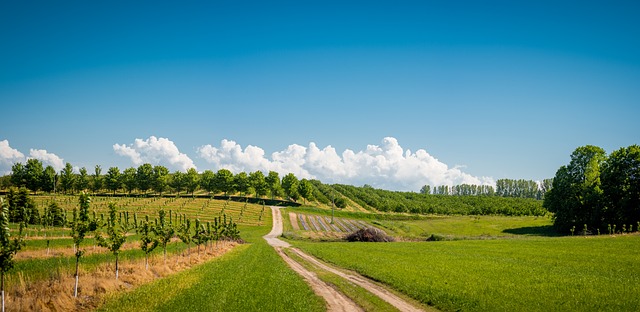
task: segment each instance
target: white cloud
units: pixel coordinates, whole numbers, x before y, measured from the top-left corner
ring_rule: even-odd
[[[149,163],[153,165],[161,165],[165,166],[170,170],[176,170],[185,171],[191,168],[196,168],[192,160],[185,154],[180,152],[174,142],[166,138],[157,138],[151,135],[147,140],[139,139],[135,139],[134,143],[129,145],[122,144],[114,144],[112,149],[119,155],[130,158],[134,166],[138,166],[144,163]]]
[[[422,185],[486,184],[493,185],[494,179],[487,177],[476,177],[463,172],[457,167],[451,168],[432,156],[425,149],[420,149],[414,153],[401,147],[395,138],[385,137],[380,146],[369,144],[365,150],[356,152],[347,149],[340,156],[331,145],[320,150],[312,141],[308,147],[293,144],[283,151],[275,152],[268,159],[263,149],[249,145],[243,150],[242,146],[231,140],[222,140],[220,147],[206,145],[198,148],[198,155],[218,169],[225,168],[234,172],[271,171],[276,171],[283,175],[291,172],[300,178],[315,178],[327,183],[340,183],[358,185],[369,184],[375,187],[396,190],[419,190]]]
[[[8,140],[2,140],[0,143],[0,175],[6,175],[11,173],[11,168],[15,162],[23,162],[25,158],[24,154],[15,149],[11,148]]]
[[[41,161],[44,167],[51,165],[57,172],[63,169],[65,165],[64,160],[58,156],[52,153],[50,153],[45,150],[34,149],[30,149],[29,158],[33,158],[37,159]]]

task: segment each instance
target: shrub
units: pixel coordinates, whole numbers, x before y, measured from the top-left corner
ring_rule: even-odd
[[[352,233],[347,235],[345,239],[350,242],[392,242],[396,240],[393,237],[389,236],[383,231],[379,229],[375,228],[364,228],[366,229],[361,229]]]

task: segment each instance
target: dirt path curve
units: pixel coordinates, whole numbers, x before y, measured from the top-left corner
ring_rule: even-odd
[[[411,312],[425,311],[404,300],[388,290],[367,278],[356,273],[347,273],[333,268],[296,248],[290,249],[306,261],[323,270],[337,275],[363,288],[402,311]],[[292,268],[306,279],[311,285],[314,291],[325,298],[328,303],[330,299],[318,292],[308,278],[302,273],[295,268],[298,267],[307,273],[312,275],[314,279],[325,285],[338,295],[346,298],[349,302],[355,306],[355,310],[343,310],[346,311],[355,311],[362,310],[350,300],[343,295],[327,285],[316,277],[315,274],[307,270],[299,264],[282,252],[282,248],[289,248],[290,244],[276,238],[282,234],[282,217],[278,207],[272,207],[273,223],[272,231],[264,237],[278,252]],[[329,305],[329,311],[341,311],[331,309],[331,305]],[[271,244],[273,242],[278,245]]]
[[[292,269],[304,278],[314,291],[315,293],[324,298],[327,303],[327,311],[342,311],[347,312],[363,310],[351,300],[318,278],[315,273],[308,270],[282,252],[282,248],[291,247],[289,244],[277,238],[282,234],[283,227],[280,207],[271,206],[273,219],[273,224],[271,232],[263,237],[271,246],[275,248],[278,253]]]

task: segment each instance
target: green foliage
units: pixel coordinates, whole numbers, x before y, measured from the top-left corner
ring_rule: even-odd
[[[134,168],[128,168],[123,171],[121,178],[123,184],[128,193],[131,194],[133,190],[137,187],[137,181],[136,177],[137,175],[137,170]]]
[[[282,187],[286,196],[290,198],[295,201],[297,201],[298,200],[300,196],[299,191],[299,182],[297,178],[293,173],[288,173],[282,180]]]
[[[267,193],[268,187],[264,174],[260,171],[256,171],[249,174],[249,180],[251,188],[254,190],[256,197],[261,197],[266,195]]]
[[[233,181],[235,190],[237,190],[242,195],[246,195],[249,191],[251,186],[250,183],[248,176],[245,172],[240,172],[234,176]]]
[[[166,167],[159,165],[153,166],[153,171],[152,184],[151,186],[153,190],[159,194],[162,194],[165,190],[167,186],[168,182],[169,172]]]
[[[97,244],[102,247],[109,249],[115,257],[115,269],[116,279],[118,279],[118,257],[122,246],[126,240],[126,235],[129,230],[127,227],[120,224],[119,223],[116,216],[117,209],[115,203],[111,202],[109,204],[109,215],[106,228],[107,236],[103,237],[100,233],[96,233]]]
[[[152,186],[154,182],[154,172],[153,167],[150,163],[146,163],[141,165],[137,168],[135,178],[137,187],[141,192],[146,193]]]
[[[265,181],[268,185],[269,191],[271,195],[271,198],[274,199],[274,198],[282,195],[282,188],[280,180],[279,175],[277,172],[273,171],[269,171],[269,172],[266,178],[265,176]]]
[[[155,234],[154,230],[154,226],[148,220],[144,220],[141,224],[137,229],[137,232],[140,236],[140,246],[141,250],[145,253],[145,268],[148,269],[148,255],[160,244]]]
[[[88,190],[89,188],[89,178],[88,173],[85,167],[83,167],[79,169],[79,174],[76,178],[75,185],[75,189],[80,190]]]
[[[169,222],[167,222],[166,217],[166,213],[164,209],[160,209],[158,212],[159,220],[158,224],[154,230],[159,243],[163,249],[163,255],[166,262],[167,245],[171,240],[175,234],[175,229],[171,221],[171,216]]]
[[[193,194],[198,187],[199,183],[199,176],[195,168],[189,168],[185,176],[185,184],[187,191]]]
[[[65,225],[64,212],[60,207],[57,202],[53,201],[49,206],[45,207],[43,216],[42,220],[42,224],[46,226],[50,226],[61,227]]]
[[[62,171],[60,175],[60,185],[61,189],[64,193],[68,193],[73,191],[73,188],[75,184],[75,180],[76,178],[74,174],[73,173],[73,168],[71,164],[70,163],[66,163],[66,164]]]
[[[118,167],[110,167],[108,170],[106,177],[105,176],[106,187],[115,194],[117,190],[121,188],[122,186],[122,180],[120,171]]]
[[[298,192],[303,199],[305,199],[305,203],[306,205],[306,200],[312,200],[313,198],[313,187],[311,183],[306,179],[302,179],[299,183],[298,188]]]

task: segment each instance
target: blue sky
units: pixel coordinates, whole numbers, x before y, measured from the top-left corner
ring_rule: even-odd
[[[34,157],[55,162],[54,156],[81,168],[118,166],[122,169],[146,160],[178,170],[192,163],[200,171],[225,167],[241,170],[285,170],[331,182],[369,184],[388,188],[417,190],[416,185],[467,182],[489,183],[497,178],[540,179],[552,177],[576,147],[592,143],[610,151],[639,142],[640,135],[640,6],[634,1],[581,2],[537,1],[525,5],[516,1],[483,2],[473,1],[388,1],[192,2],[176,4],[151,2],[97,4],[88,2],[4,1],[0,5],[0,106],[0,143],[0,171],[6,172],[12,162]],[[324,160],[310,160],[311,141],[319,149]],[[343,156],[346,149],[357,155],[349,164]],[[259,147],[263,154],[245,152],[248,145]],[[414,157],[420,149],[428,154]]]

